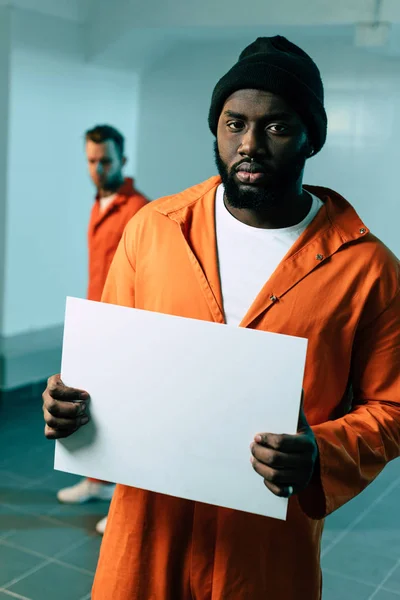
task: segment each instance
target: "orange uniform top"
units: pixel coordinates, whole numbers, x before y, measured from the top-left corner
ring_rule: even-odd
[[[126,225],[139,209],[143,207],[148,201],[143,195],[136,191],[131,178],[126,178],[111,204],[102,213],[98,196],[92,209],[88,232],[89,264],[89,281],[87,294],[88,300],[100,301],[108,271]]]
[[[118,485],[114,495],[93,589],[93,600],[317,600],[321,599],[320,544],[324,517],[360,493],[400,451],[400,319],[399,262],[383,244],[372,235],[346,200],[326,188],[305,186],[323,201],[323,207],[271,276],[244,317],[240,326],[309,338],[304,384],[304,411],[317,439],[321,465],[307,489],[289,499],[287,522]],[[219,177],[214,177],[200,185],[150,204],[127,227],[110,271],[102,300],[115,304],[215,322],[224,323],[217,257],[214,209]],[[126,392],[135,396],[134,368],[132,364],[132,389]]]

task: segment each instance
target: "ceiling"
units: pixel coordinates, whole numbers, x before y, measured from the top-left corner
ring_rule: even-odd
[[[136,0],[0,0],[0,6],[6,6],[62,19],[79,24],[84,29],[87,60],[104,64],[142,69],[181,40],[200,42],[236,40],[239,38],[273,34],[277,31],[287,35],[293,30],[301,31],[310,37],[327,35],[346,36],[359,45],[375,47],[378,51],[400,57],[400,0],[307,0],[253,0],[245,5],[243,0],[168,0],[148,0],[144,2]]]

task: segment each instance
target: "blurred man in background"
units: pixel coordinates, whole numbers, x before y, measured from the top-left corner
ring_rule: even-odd
[[[96,195],[90,218],[88,233],[89,263],[89,280],[87,296],[89,300],[100,301],[110,265],[126,225],[139,209],[147,203],[147,199],[134,188],[133,179],[123,177],[123,168],[127,160],[124,154],[124,138],[119,131],[108,125],[100,125],[86,132],[85,137],[89,174],[96,188]],[[57,495],[58,500],[63,503],[78,504],[96,500],[110,501],[116,485],[92,479],[85,478],[76,485],[60,490]],[[96,525],[97,532],[103,535],[107,521],[107,516]]]

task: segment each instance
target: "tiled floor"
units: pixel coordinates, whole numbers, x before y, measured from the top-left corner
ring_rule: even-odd
[[[324,577],[323,600],[400,600],[400,459],[389,464],[375,481],[360,495],[328,518],[326,522],[322,551],[322,564]]]
[[[0,599],[41,600],[89,600],[91,587],[101,540],[94,532],[95,523],[106,514],[107,505],[95,503],[75,507],[59,505],[55,498],[56,491],[61,487],[75,482],[77,478],[53,471],[54,443],[44,440],[40,395],[43,385],[0,403]],[[323,600],[400,600],[400,461],[395,461],[388,466],[375,483],[356,499],[327,519],[323,543],[322,560],[324,575]]]
[[[53,600],[89,600],[101,539],[94,531],[95,523],[106,514],[108,506],[102,502],[80,506],[59,505],[56,499],[56,491],[61,487],[75,483],[78,478],[53,470],[54,443],[46,440],[43,434],[43,420],[40,395],[43,385],[31,391],[0,403],[0,599]]]

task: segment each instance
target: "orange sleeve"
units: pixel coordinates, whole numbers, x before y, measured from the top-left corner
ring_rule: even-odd
[[[131,247],[130,232],[131,226],[129,223],[123,234],[112,262],[103,291],[102,298],[102,302],[133,308],[135,307],[135,282],[136,272],[133,263],[133,252],[127,252],[128,243]]]
[[[354,398],[352,410],[346,415],[336,420],[323,423],[312,427],[319,449],[320,458],[318,471],[308,488],[299,494],[299,501],[303,510],[310,518],[321,519],[333,512],[357,495],[378,476],[387,462],[399,456],[400,452],[400,293],[398,293],[387,308],[371,323],[359,331],[354,342],[352,374],[351,378]]]

